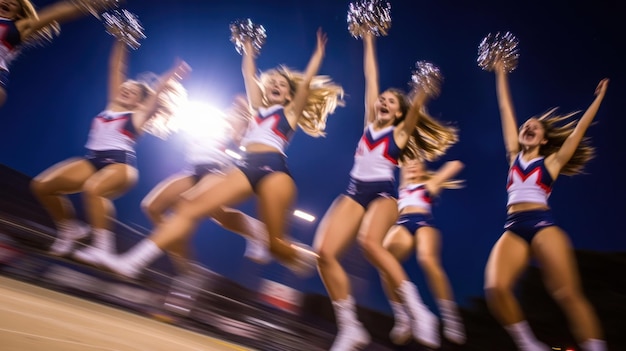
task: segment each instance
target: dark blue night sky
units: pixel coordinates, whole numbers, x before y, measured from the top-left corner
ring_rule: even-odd
[[[557,219],[579,250],[625,251],[626,239],[621,221],[626,213],[626,193],[622,177],[626,98],[623,50],[626,30],[617,2],[525,1],[431,1],[391,0],[393,24],[388,36],[377,40],[381,87],[407,88],[414,62],[427,59],[440,67],[445,79],[441,96],[430,104],[430,112],[440,119],[458,124],[461,141],[439,162],[457,158],[467,165],[459,177],[466,180],[467,188],[444,192],[434,211],[443,235],[443,260],[459,302],[464,305],[471,296],[482,295],[483,269],[491,246],[499,237],[505,216],[505,184],[507,168],[495,94],[494,74],[480,70],[476,63],[477,45],[488,32],[511,31],[520,39],[520,64],[509,78],[519,122],[557,105],[561,111],[584,110],[591,103],[596,85],[604,76],[612,79],[594,125],[588,130],[599,155],[588,164],[586,175],[559,178],[550,201]],[[268,38],[257,61],[259,70],[282,64],[303,70],[315,45],[315,30],[321,26],[328,34],[327,54],[319,73],[330,75],[345,88],[347,105],[330,117],[325,138],[314,139],[299,131],[287,152],[290,168],[299,188],[297,207],[321,217],[335,197],[345,189],[356,143],[362,132],[364,83],[362,63],[362,43],[349,35],[345,21],[348,1],[170,0],[127,0],[127,8],[139,16],[148,37],[137,51],[130,53],[130,76],[149,71],[160,73],[168,69],[177,55],[188,62],[194,70],[185,83],[191,99],[223,108],[229,105],[233,95],[244,92],[239,57],[230,40],[229,22],[247,17],[266,27]],[[82,154],[92,117],[105,107],[108,52],[113,40],[95,18],[85,18],[63,25],[61,36],[48,46],[27,51],[13,63],[8,101],[0,110],[3,126],[0,141],[0,162],[32,177],[58,161]],[[206,221],[194,239],[201,261],[215,270],[245,284],[254,286],[258,275],[283,281],[306,292],[325,293],[318,276],[301,281],[276,263],[263,268],[241,259],[245,241]],[[137,143],[140,177],[138,185],[116,202],[119,220],[149,228],[148,220],[139,209],[139,201],[159,181],[182,168],[182,142],[175,137],[166,142],[147,135]],[[359,303],[383,311],[389,310],[375,271],[365,264],[351,263],[352,268],[360,277],[355,286],[364,290],[356,294]],[[317,223],[309,224],[293,220],[293,237],[311,244]],[[428,296],[420,271],[413,260],[406,266]],[[254,215],[254,202],[240,206]],[[39,8],[53,2],[35,1]]]

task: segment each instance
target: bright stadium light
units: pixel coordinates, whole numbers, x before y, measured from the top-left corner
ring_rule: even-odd
[[[300,210],[295,210],[293,213],[293,215],[302,219],[309,222],[313,222],[315,220],[315,216],[312,215]]]
[[[178,128],[185,133],[194,138],[204,138],[217,140],[221,140],[230,134],[228,130],[230,127],[227,121],[225,113],[219,109],[205,103],[190,101],[188,103],[179,114]]]

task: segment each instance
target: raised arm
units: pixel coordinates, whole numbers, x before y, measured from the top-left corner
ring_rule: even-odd
[[[375,113],[374,106],[380,92],[379,87],[379,75],[375,44],[375,38],[372,33],[366,32],[362,37],[364,48],[364,66],[365,88],[365,119],[364,124],[367,125],[375,120]]]
[[[508,81],[508,74],[505,69],[503,64],[500,61],[496,66],[495,70],[496,80],[496,90],[501,120],[503,136],[508,159],[510,164],[514,159],[514,157],[519,153],[518,128]]]
[[[394,132],[394,137],[396,144],[403,148],[406,144],[414,131],[421,115],[425,108],[428,98],[428,94],[420,87],[416,87],[415,93],[411,102],[411,106],[399,128],[396,128]]]
[[[244,43],[244,51],[242,54],[242,71],[248,102],[253,109],[255,110],[263,105],[263,96],[261,88],[258,84],[256,77],[256,65],[255,61],[256,57],[256,53],[250,40],[249,40]]]
[[[440,192],[443,184],[447,181],[453,178],[464,168],[464,164],[457,160],[447,162],[438,170],[437,170],[433,177],[429,179],[425,185],[427,189],[431,194],[436,195]]]
[[[140,131],[145,122],[151,118],[158,109],[159,96],[166,88],[170,84],[170,80],[182,80],[191,70],[190,66],[184,61],[177,59],[173,67],[168,71],[162,75],[156,88],[155,89],[154,93],[149,96],[142,105],[140,109],[134,114],[133,121],[136,129]]]
[[[48,6],[41,10],[38,15],[38,18],[26,18],[18,20],[15,24],[21,34],[22,40],[26,40],[33,34],[40,29],[54,22],[62,22],[71,20],[80,17],[84,14],[79,8],[69,1],[63,1]]]
[[[296,92],[291,105],[292,112],[291,116],[295,116],[298,120],[300,118],[307,101],[310,89],[310,84],[314,76],[317,75],[325,54],[325,48],[327,41],[327,36],[320,27],[317,31],[317,42],[315,50],[312,55],[307,66],[302,80],[298,85]],[[297,124],[297,120],[289,122],[293,125]]]
[[[574,130],[564,142],[560,149],[555,153],[553,159],[546,159],[547,166],[552,174],[558,174],[563,166],[568,163],[576,150],[584,135],[587,129],[595,117],[604,97],[608,87],[609,79],[605,78],[598,83],[595,92],[595,98],[578,122]]]
[[[127,79],[127,72],[128,50],[126,44],[120,40],[115,40],[110,54],[109,61],[108,101],[112,101],[118,93],[121,86]]]

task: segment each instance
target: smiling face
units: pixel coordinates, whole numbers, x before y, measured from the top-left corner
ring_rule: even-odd
[[[386,125],[391,124],[397,119],[403,117],[404,113],[402,110],[402,106],[400,98],[397,94],[389,90],[387,90],[380,95],[375,103],[374,107],[376,116],[376,120],[379,124]]]
[[[121,85],[117,95],[114,100],[118,104],[130,110],[135,109],[144,99],[146,95],[143,88],[139,83],[132,81],[126,81]]]
[[[8,19],[14,20],[21,17],[22,11],[22,7],[21,3],[17,0],[0,0],[0,17]]]
[[[526,148],[538,147],[547,143],[547,139],[545,137],[545,129],[542,123],[538,119],[534,118],[529,118],[520,128],[518,140],[521,145]]]
[[[265,96],[270,106],[271,105],[287,105],[293,98],[291,86],[289,80],[283,75],[277,72],[273,72],[264,80],[264,84]]]

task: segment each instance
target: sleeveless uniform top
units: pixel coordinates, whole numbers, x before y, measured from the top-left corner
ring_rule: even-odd
[[[270,146],[279,150],[284,156],[285,150],[289,143],[295,132],[290,125],[284,113],[284,106],[280,105],[274,105],[268,108],[259,108],[257,114],[250,123],[247,131],[241,142],[241,146],[246,146],[254,143],[258,143]]]
[[[405,208],[410,206],[417,207],[425,209],[430,212],[432,208],[432,203],[433,199],[423,183],[417,184],[410,184],[399,189],[398,207],[399,211]]]
[[[85,148],[96,151],[113,150],[121,150],[133,152],[138,133],[132,122],[132,112],[128,111],[122,112],[114,112],[106,110],[96,116],[93,121]]]
[[[552,189],[553,180],[546,167],[544,157],[539,157],[527,162],[521,159],[521,153],[519,153],[509,171],[507,182],[508,201],[507,206],[518,203],[527,202],[547,205],[547,201]]]
[[[15,54],[15,49],[21,42],[20,34],[13,20],[8,19],[0,17],[0,70],[8,71],[8,67],[11,61]]]
[[[375,132],[371,123],[366,128],[361,138],[358,143],[355,155],[353,167],[350,172],[350,176],[355,179],[361,181],[380,181],[395,180],[394,172],[398,164],[398,159],[401,153],[401,150],[396,143],[393,136],[395,126],[389,126]]]

